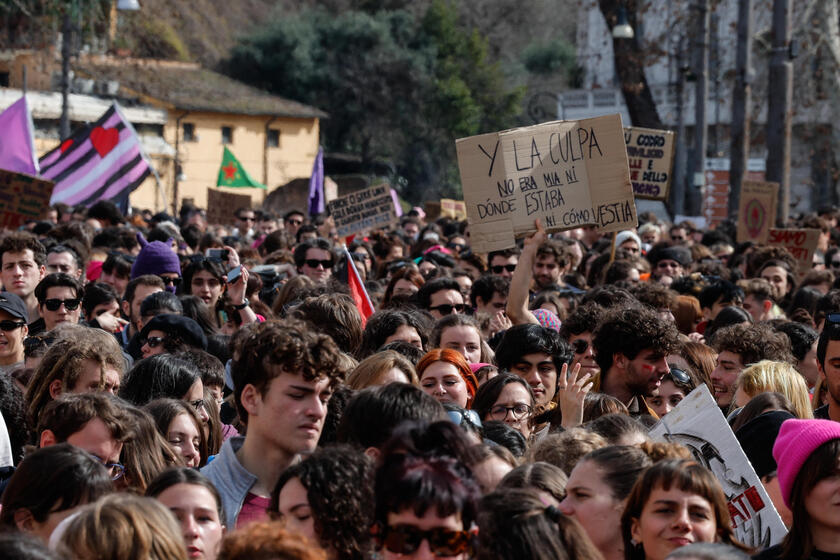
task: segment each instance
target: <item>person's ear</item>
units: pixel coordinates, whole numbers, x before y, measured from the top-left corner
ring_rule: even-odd
[[[255,386],[251,384],[246,384],[243,388],[240,397],[240,401],[243,407],[247,411],[249,415],[258,415],[262,398],[259,392]]]
[[[33,532],[35,528],[34,525],[35,520],[30,511],[25,508],[19,508],[14,512],[13,516],[15,524],[19,530],[26,532]]]
[[[52,399],[57,399],[62,393],[63,387],[63,383],[60,379],[56,379],[51,382],[49,386],[49,392]]]
[[[23,325],[25,326],[21,327],[22,339],[25,339],[28,335],[28,325]]]
[[[120,303],[120,307],[123,314],[125,318],[130,318],[130,304],[127,300],[122,300]]]
[[[45,429],[41,434],[39,440],[39,447],[42,448],[48,447],[56,444],[57,442],[55,434],[50,429]]]
[[[613,356],[613,365],[621,370],[625,370],[629,364],[629,360],[624,354],[620,352],[616,352]]]
[[[368,457],[374,462],[378,460],[380,456],[380,450],[377,448],[372,446],[364,449],[364,454]]]
[[[635,542],[641,544],[642,540],[641,531],[638,518],[631,518],[631,526],[630,531],[631,539]]]
[[[764,313],[768,313],[771,309],[773,305],[773,304],[772,300],[764,300],[763,305],[763,307]]]
[[[817,360],[818,370],[819,375],[821,380],[825,383],[826,377],[823,365],[819,360]]]
[[[46,267],[43,265],[39,267],[39,280],[41,280],[45,277],[46,273]]]

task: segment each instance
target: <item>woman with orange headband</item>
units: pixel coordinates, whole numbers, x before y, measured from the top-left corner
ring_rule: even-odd
[[[435,349],[428,352],[418,363],[416,369],[420,382],[422,390],[426,392],[442,403],[452,403],[466,409],[471,407],[478,384],[475,376],[462,354],[455,350],[447,349]]]

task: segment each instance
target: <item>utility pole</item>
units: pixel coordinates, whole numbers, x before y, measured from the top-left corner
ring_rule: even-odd
[[[767,148],[766,177],[768,181],[778,182],[780,186],[777,220],[781,226],[787,223],[789,207],[791,135],[792,131],[792,101],[793,77],[790,50],[791,20],[792,11],[791,0],[773,0],[773,21],[772,25],[773,45],[769,68],[768,107],[766,128]]]
[[[750,122],[752,58],[751,54],[752,18],[752,0],[739,0],[738,24],[737,31],[736,75],[733,97],[731,131],[730,166],[730,189],[728,205],[729,218],[737,222],[741,186],[745,173],[750,150]]]
[[[72,35],[71,10],[69,4],[65,9],[62,26],[62,46],[61,50],[62,62],[61,88],[62,98],[62,109],[59,126],[60,126],[59,134],[62,141],[70,136],[69,107],[70,77],[70,61],[72,49]]]
[[[696,77],[695,90],[695,114],[693,186],[690,198],[689,210],[692,215],[699,215],[702,200],[703,188],[705,184],[705,166],[708,134],[706,113],[708,94],[709,41],[710,23],[710,0],[697,0],[694,4],[696,15],[695,20],[697,27],[694,34],[693,57],[693,71]]]

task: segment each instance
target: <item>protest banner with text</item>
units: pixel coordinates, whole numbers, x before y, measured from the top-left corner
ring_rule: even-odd
[[[330,201],[328,205],[329,211],[334,220],[339,236],[344,237],[362,232],[369,229],[384,227],[394,223],[397,219],[389,185],[383,184],[354,192]]]
[[[819,240],[820,230],[816,229],[780,229],[770,228],[768,235],[767,244],[771,246],[784,247],[791,253],[796,260],[798,265],[798,274],[800,279],[813,268],[813,257]]]
[[[467,219],[466,208],[465,202],[451,199],[440,199],[440,216],[447,217],[457,220],[463,220]]]
[[[667,200],[674,157],[674,132],[668,131],[625,126],[624,131],[631,180],[635,197],[644,199]]]
[[[250,195],[232,193],[208,187],[207,192],[207,220],[209,224],[233,224],[236,219],[235,213],[238,208],[252,208],[252,201]]]
[[[464,138],[455,141],[473,249],[480,253],[514,247],[516,238],[535,231],[535,219],[539,219],[549,233],[593,224],[601,232],[618,231],[637,226],[637,218],[620,115],[611,115],[577,121],[556,121],[528,127]]]
[[[55,183],[29,175],[0,169],[0,228],[15,229],[21,226],[27,221],[45,219]]]
[[[699,463],[712,471],[720,483],[726,496],[736,538],[749,546],[761,549],[777,544],[786,534],[787,530],[764,487],[729,426],[706,385],[702,383],[652,428],[649,433],[653,440],[682,444],[687,447]]]
[[[739,205],[737,229],[737,243],[752,241],[759,244],[766,244],[769,232],[775,220],[777,205],[779,184],[774,182],[752,181],[745,180],[742,184]]]

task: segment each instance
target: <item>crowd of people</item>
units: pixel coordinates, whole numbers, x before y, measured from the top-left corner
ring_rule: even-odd
[[[125,217],[112,202],[100,202],[87,209],[56,204],[41,221],[0,234],[0,555],[4,559],[313,559],[348,560],[413,558],[476,559],[779,559],[840,558],[840,275],[840,212],[830,208],[797,223],[821,232],[812,270],[802,276],[792,255],[783,248],[737,242],[733,223],[701,231],[690,222],[671,224],[643,214],[638,228],[604,236],[592,227],[548,234],[540,224],[514,247],[485,254],[472,252],[467,221],[428,218],[417,208],[390,227],[339,240],[331,219],[292,210],[281,217],[248,207],[235,210],[228,224],[208,224],[204,210],[185,204],[177,216],[137,212]],[[740,542],[721,483],[687,447],[652,440],[648,430],[703,385],[709,389],[786,526],[787,537],[758,548]],[[361,277],[367,296],[349,288],[354,275]],[[368,296],[376,312],[368,316],[358,299]]]

